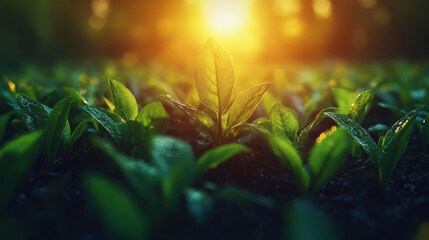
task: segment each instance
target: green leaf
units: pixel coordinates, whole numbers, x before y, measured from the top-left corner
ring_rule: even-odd
[[[174,99],[169,96],[161,96],[163,97],[172,103],[188,116],[189,118],[198,124],[207,135],[213,137],[214,127],[214,123],[213,121],[207,114],[200,110],[188,104],[183,103],[175,99]]]
[[[140,196],[142,200],[147,206],[147,211],[151,211],[155,213],[159,209],[161,196],[159,194],[159,190],[161,179],[161,171],[155,167],[139,159],[135,159],[118,152],[112,145],[104,141],[99,139],[95,139],[94,144],[98,147],[117,164],[132,186],[137,192]]]
[[[93,175],[89,175],[84,178],[84,185],[86,193],[89,198],[92,208],[96,210],[100,220],[104,223],[105,227],[114,233],[118,238],[129,239],[144,239],[147,237],[149,229],[149,223],[139,208],[138,203],[127,191],[110,180],[104,177]]]
[[[348,114],[350,107],[353,103],[356,98],[356,94],[344,88],[333,88],[332,91],[333,95],[338,107],[341,109],[342,109],[342,113],[347,114]]]
[[[351,106],[350,107],[348,117],[349,117],[358,123],[362,122],[369,108],[369,106],[372,100],[374,95],[372,90],[368,90],[358,95]]]
[[[272,83],[262,83],[249,88],[241,94],[237,96],[232,104],[228,114],[227,126],[227,130],[228,130],[240,125],[248,120],[251,116],[263,97],[265,92]]]
[[[69,150],[73,147],[74,143],[78,140],[85,130],[87,126],[87,121],[85,120],[81,122],[80,122],[76,128],[74,130],[71,136],[68,140],[67,147]]]
[[[315,145],[311,151],[308,164],[310,172],[311,180],[309,188],[309,193],[315,193],[326,181],[335,176],[335,174],[339,171],[346,161],[346,157],[349,149],[349,138],[345,130],[339,129],[329,134],[324,140],[323,140]]]
[[[195,174],[195,168],[194,157],[192,149],[187,143],[170,137],[157,136],[152,139],[151,153],[151,161],[164,175],[162,182],[162,189],[164,197],[164,201],[166,208],[172,208],[177,203],[184,188],[192,182]]]
[[[297,199],[292,202],[290,206],[286,209],[285,220],[284,235],[285,239],[296,240],[310,240],[314,239],[323,240],[332,240],[339,239],[335,226],[335,225],[326,213],[319,208],[308,200]]]
[[[69,96],[74,100],[80,105],[88,105],[88,103],[84,97],[74,89],[70,87],[62,87],[60,90]]]
[[[280,103],[280,101],[273,96],[273,94],[268,91],[264,94],[264,96],[262,100],[262,106],[267,116],[268,115],[269,115],[272,109],[272,108],[276,103]]]
[[[220,164],[234,155],[248,150],[244,145],[236,143],[232,143],[232,144],[223,145],[210,150],[206,152],[198,159],[197,164],[197,174],[199,175],[206,171],[210,168],[215,168]]]
[[[160,102],[154,102],[147,105],[141,109],[137,117],[136,116],[136,121],[140,123],[147,128],[147,135],[151,135],[162,134],[166,133],[169,127],[170,117]]]
[[[111,91],[112,101],[115,107],[115,111],[125,120],[127,121],[129,120],[133,120],[137,117],[138,113],[138,106],[136,100],[132,94],[124,85],[117,81],[110,79],[109,78],[109,82]]]
[[[56,159],[56,155],[58,150],[63,132],[66,126],[68,115],[70,109],[71,103],[71,97],[68,97],[56,103],[48,117],[47,123],[45,131],[44,140],[46,151],[47,159],[49,163],[53,163]]]
[[[11,105],[21,117],[25,125],[29,131],[34,131],[44,129],[51,109],[37,101],[31,98],[24,95],[19,95],[17,99],[18,101],[18,105],[11,104]]]
[[[291,141],[294,141],[297,136],[297,132],[299,128],[299,122],[290,110],[286,107],[285,107],[280,103],[276,103],[272,108],[269,116],[273,131],[275,135],[287,138]]]
[[[377,145],[367,132],[366,130],[362,128],[359,124],[342,114],[338,113],[326,112],[325,115],[331,118],[338,124],[343,128],[347,130],[347,131],[360,145],[369,156],[373,160],[377,167],[379,166],[379,160],[380,154]]]
[[[333,107],[329,107],[320,111],[316,117],[307,127],[302,130],[299,136],[298,141],[298,145],[302,146],[302,145],[306,144],[308,137],[308,136],[312,129],[320,123],[326,116],[324,113],[327,112],[332,112],[337,111],[340,109],[338,108]]]
[[[209,38],[198,58],[195,67],[195,73],[194,71],[196,87],[201,102],[215,112],[218,116],[223,113],[229,103],[234,85],[234,71],[231,59],[226,51],[217,41],[212,38]]]
[[[277,136],[271,136],[267,139],[269,139],[269,143],[273,152],[279,159],[283,164],[292,169],[294,175],[297,179],[299,188],[302,193],[306,193],[310,179],[308,174],[304,168],[302,160],[298,153],[292,145],[290,141]]]
[[[119,128],[116,124],[106,113],[99,109],[95,107],[89,106],[78,106],[86,112],[100,124],[103,126],[110,135],[114,141],[118,143],[122,141],[122,134]]]
[[[414,125],[419,110],[415,109],[410,112],[403,117],[395,123],[392,127],[386,134],[381,143],[381,153],[380,166],[379,171],[380,181],[383,185],[387,184],[390,178],[391,174],[393,170],[397,164],[400,158],[405,152],[407,148],[410,135]]]
[[[34,132],[19,137],[7,143],[0,151],[0,188],[2,192],[0,199],[0,216],[4,212],[16,187],[30,171],[35,160],[35,156],[39,150],[42,133],[40,132]]]

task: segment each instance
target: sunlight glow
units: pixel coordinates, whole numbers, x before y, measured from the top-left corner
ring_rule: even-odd
[[[248,1],[244,0],[207,0],[205,7],[206,14],[207,20],[210,26],[216,33],[226,35],[234,33],[244,27],[246,23],[248,16]]]
[[[328,18],[330,17],[332,12],[330,0],[313,0],[313,8],[316,15],[321,18]]]

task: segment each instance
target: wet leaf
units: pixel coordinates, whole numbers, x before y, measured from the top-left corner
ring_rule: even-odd
[[[152,102],[143,107],[136,118],[136,121],[140,123],[146,127],[146,131],[145,135],[150,135],[163,134],[167,132],[169,125],[170,121],[170,117],[160,102]]]
[[[332,91],[333,95],[338,107],[341,109],[342,109],[342,113],[347,114],[349,113],[350,106],[351,106],[356,98],[356,94],[355,93],[344,88],[333,88]]]
[[[306,144],[308,137],[308,136],[312,129],[320,123],[326,116],[324,113],[327,112],[335,112],[339,110],[338,108],[332,107],[328,107],[330,108],[326,108],[320,111],[316,117],[307,127],[302,130],[299,136],[298,141],[298,145],[300,145],[301,146]]]
[[[325,115],[331,118],[338,124],[343,128],[346,129],[349,134],[355,139],[374,162],[379,167],[379,160],[380,154],[377,145],[367,132],[357,123],[351,119],[344,115],[339,113],[326,112]]]
[[[17,99],[18,101],[18,105],[10,104],[21,117],[25,125],[29,131],[34,131],[44,129],[51,109],[37,101],[31,98],[24,95],[19,95]]]
[[[110,135],[114,141],[118,143],[122,141],[122,134],[118,126],[106,113],[99,109],[95,107],[89,106],[80,106],[80,108],[84,110],[86,112],[93,118],[101,125],[103,126]]]
[[[374,95],[372,90],[368,90],[358,95],[351,106],[350,107],[348,116],[352,119],[358,123],[362,122],[369,108],[369,106],[372,100]]]

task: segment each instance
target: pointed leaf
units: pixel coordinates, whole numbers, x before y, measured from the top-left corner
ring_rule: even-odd
[[[227,129],[231,129],[247,121],[251,116],[263,97],[265,92],[272,83],[262,83],[249,88],[241,94],[237,96],[232,104],[228,114]]]
[[[136,100],[132,94],[124,85],[117,81],[110,79],[109,78],[109,82],[111,91],[112,100],[115,107],[115,111],[117,111],[120,116],[125,120],[134,120],[138,114],[138,106]]]
[[[392,127],[386,134],[381,143],[381,152],[380,167],[379,171],[380,175],[380,180],[382,184],[386,185],[390,178],[391,174],[393,170],[397,164],[400,158],[405,152],[407,148],[410,135],[414,125],[419,110],[415,109],[407,114],[395,123]]]
[[[141,109],[136,119],[136,121],[142,124],[146,127],[149,135],[160,134],[164,134],[168,130],[170,119],[170,117],[160,102],[154,102],[148,104]]]
[[[213,121],[207,114],[200,110],[188,104],[183,103],[178,100],[174,99],[169,96],[162,96],[166,99],[172,103],[188,116],[189,118],[195,122],[203,129],[206,134],[210,136],[213,134],[214,130],[214,123]]]
[[[70,150],[76,141],[78,140],[85,130],[87,126],[87,120],[80,122],[76,128],[74,130],[71,136],[68,141],[67,148]]]
[[[346,157],[349,149],[349,138],[345,130],[339,129],[328,135],[325,139],[315,145],[311,151],[308,164],[309,164],[309,167],[311,179],[309,190],[310,193],[315,193],[326,181],[335,176],[335,174],[339,171],[346,161]]]
[[[348,114],[350,107],[353,103],[356,98],[356,94],[355,93],[344,88],[333,88],[332,91],[334,97],[338,107],[341,109],[342,109],[342,113],[347,114]]]
[[[309,182],[309,176],[305,169],[304,170],[303,162],[297,151],[295,149],[290,142],[290,141],[277,136],[270,136],[269,139],[269,143],[273,152],[279,159],[283,164],[292,169],[294,175],[297,179],[299,187],[302,193],[305,193],[307,190]]]
[[[58,150],[63,132],[66,126],[68,116],[71,104],[71,97],[68,97],[56,103],[48,117],[47,123],[45,131],[44,142],[45,143],[47,159],[49,163],[53,163],[56,159],[56,155]]]
[[[342,114],[338,113],[326,112],[325,115],[331,118],[338,124],[343,128],[346,129],[349,134],[355,139],[374,162],[378,167],[379,161],[380,156],[378,147],[374,140],[370,136],[365,129],[364,129],[357,123],[346,116]]]
[[[210,168],[215,168],[220,164],[234,155],[248,150],[244,145],[236,143],[232,143],[232,144],[223,145],[210,150],[205,153],[198,159],[197,164],[197,174],[201,174],[206,171]]]
[[[348,116],[352,119],[356,121],[357,123],[361,123],[368,110],[370,104],[372,100],[374,95],[372,90],[368,90],[358,95],[356,99],[354,101],[349,110],[349,112]]]
[[[95,107],[89,106],[78,106],[86,112],[100,124],[103,126],[110,135],[115,142],[121,142],[122,140],[122,134],[118,126],[106,113],[99,109]]]
[[[234,71],[231,59],[226,51],[217,41],[212,38],[209,38],[198,58],[195,68],[195,81],[198,94],[202,103],[214,111],[218,115],[222,114],[229,103],[234,85]]]
[[[19,95],[17,99],[18,101],[18,105],[11,104],[11,105],[21,117],[25,125],[29,131],[35,131],[40,129],[44,129],[49,113],[51,109],[37,101],[31,98],[24,95]]]
[[[272,127],[274,134],[278,136],[287,138],[291,141],[295,140],[299,126],[299,122],[289,109],[285,107],[280,103],[276,103],[272,108],[269,116]]]

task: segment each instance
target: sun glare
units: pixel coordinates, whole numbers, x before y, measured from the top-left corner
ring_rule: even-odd
[[[245,26],[248,16],[248,7],[247,0],[207,0],[205,6],[207,20],[210,26],[215,33],[225,35],[233,34],[241,29]]]

